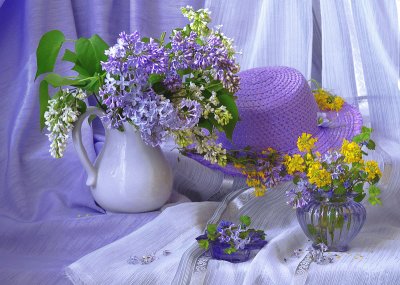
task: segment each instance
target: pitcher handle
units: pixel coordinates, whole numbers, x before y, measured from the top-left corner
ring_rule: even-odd
[[[96,115],[99,117],[105,116],[104,111],[96,107],[88,107],[85,113],[80,115],[80,116],[76,123],[74,129],[73,127],[72,134],[73,144],[76,151],[80,160],[86,171],[88,176],[86,183],[87,186],[94,186],[96,182],[97,174],[96,169],[88,158],[87,153],[84,147],[82,142],[81,129],[83,123],[86,118],[91,115]]]

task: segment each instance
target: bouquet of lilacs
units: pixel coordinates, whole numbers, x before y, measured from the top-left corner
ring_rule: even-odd
[[[322,155],[313,151],[314,145],[317,140],[309,134],[303,133],[296,143],[301,154],[286,155],[284,162],[287,172],[291,176],[296,187],[287,192],[288,203],[295,208],[301,208],[307,205],[311,201],[315,199],[330,202],[344,202],[349,197],[353,198],[355,202],[360,202],[366,197],[366,190],[368,190],[369,196],[368,201],[373,205],[382,203],[379,198],[380,190],[376,185],[379,181],[382,175],[377,162],[372,160],[368,161],[363,161],[363,154],[367,154],[362,148],[375,149],[375,143],[370,139],[371,129],[363,126],[362,133],[354,137],[352,142],[344,139],[341,148],[336,150],[331,150]]]
[[[106,115],[101,119],[112,128],[122,131],[128,127],[135,127],[146,144],[155,147],[165,141],[168,136],[172,136],[180,149],[194,151],[213,163],[226,164],[226,151],[221,144],[216,143],[216,130],[224,132],[230,139],[238,118],[238,113],[233,94],[239,89],[239,78],[236,74],[239,70],[231,40],[221,32],[220,27],[209,29],[210,13],[206,8],[195,11],[191,7],[181,8],[184,16],[191,22],[182,29],[178,28],[173,30],[166,40],[166,32],[157,39],[142,37],[138,31],[131,34],[123,32],[119,35],[116,45],[109,47],[97,34],[90,38],[81,38],[75,41],[75,51],[66,49],[62,60],[74,63],[73,70],[79,74],[71,77],[63,77],[55,73],[48,73],[40,84],[41,127],[47,126],[51,143],[50,153],[55,157],[62,157],[68,136],[78,117],[87,107],[86,98],[93,96],[99,108],[103,109]],[[59,51],[64,42],[68,41],[60,31],[50,31],[42,37],[37,50],[37,77],[43,73],[52,72]],[[48,84],[58,89],[50,100]]]

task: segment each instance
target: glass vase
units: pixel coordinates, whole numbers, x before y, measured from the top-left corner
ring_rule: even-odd
[[[305,206],[297,209],[297,218],[306,236],[313,241],[313,245],[316,249],[318,244],[323,243],[328,247],[328,251],[332,251],[343,252],[348,250],[348,245],[360,231],[366,219],[366,211],[363,205],[354,201],[350,196],[341,201],[331,202],[321,199],[314,199]]]

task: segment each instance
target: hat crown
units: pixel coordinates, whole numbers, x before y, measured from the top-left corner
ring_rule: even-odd
[[[221,135],[219,140],[226,148],[242,148],[249,146],[260,150],[269,147],[285,152],[292,150],[296,147],[297,138],[304,132],[315,134],[318,132],[317,118],[318,107],[316,103],[307,81],[299,71],[289,67],[262,67],[244,71],[239,74],[241,80],[240,89],[236,94],[240,120],[237,124],[233,134],[232,142],[228,141],[225,136]]]

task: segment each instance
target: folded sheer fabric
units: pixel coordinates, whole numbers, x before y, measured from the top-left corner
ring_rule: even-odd
[[[295,275],[296,269],[302,258],[293,257],[293,250],[301,248],[304,253],[310,244],[298,224],[294,212],[285,203],[285,192],[293,186],[289,183],[283,183],[270,191],[262,198],[253,197],[253,189],[241,189],[231,192],[220,202],[185,203],[168,208],[155,219],[138,230],[117,241],[87,255],[69,266],[66,271],[70,279],[76,284],[264,284],[299,284],[308,280],[309,284],[350,284],[356,282],[363,284],[376,284],[377,280],[385,284],[396,284],[400,282],[400,274],[396,265],[400,256],[400,249],[397,245],[400,241],[400,213],[395,210],[400,198],[398,190],[400,165],[400,155],[393,152],[399,145],[381,140],[384,149],[378,149],[373,155],[381,164],[384,169],[384,177],[381,184],[383,191],[383,207],[367,206],[367,221],[361,232],[351,244],[350,252],[340,254],[332,265],[311,264],[308,272],[301,275]],[[252,226],[266,230],[269,244],[260,251],[248,262],[237,264],[221,261],[211,260],[198,249],[194,238],[204,231],[207,221],[216,222],[222,219],[237,221],[242,214],[250,215],[253,221]],[[158,258],[148,265],[128,264],[127,259],[132,255],[142,256],[154,252]],[[161,254],[166,249],[172,253],[166,257]],[[208,171],[199,167],[196,171]],[[192,176],[191,183],[196,183]]]

